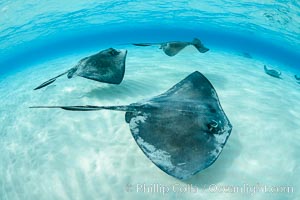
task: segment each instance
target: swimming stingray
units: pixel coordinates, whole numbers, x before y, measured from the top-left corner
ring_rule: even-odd
[[[300,81],[300,77],[299,77],[296,75],[294,76],[297,81]]]
[[[112,84],[120,84],[123,79],[125,71],[125,62],[127,51],[125,50],[118,50],[111,48],[109,48],[91,56],[81,59],[74,67],[63,73],[45,82],[39,86],[34,89],[35,90],[40,89],[54,82],[58,78],[66,74],[69,79],[76,75],[89,79],[101,82]]]
[[[209,81],[200,72],[196,71],[188,76],[164,93],[151,99],[123,106],[37,106],[31,108],[61,108],[65,110],[78,111],[92,111],[105,109],[108,110],[125,111],[125,121],[129,124],[132,135],[140,148],[149,159],[162,170],[168,174],[179,179],[185,179],[210,166],[219,156],[232,130],[232,126],[221,107],[216,91]]]
[[[199,39],[195,38],[194,38],[192,42],[183,42],[175,41],[160,43],[135,43],[132,45],[139,46],[145,46],[160,45],[160,49],[163,49],[164,53],[169,56],[174,56],[187,46],[189,45],[193,45],[200,53],[204,53],[210,50],[204,46]]]
[[[266,65],[264,65],[264,69],[265,73],[273,77],[277,78],[281,78],[281,72],[277,71],[273,69],[267,69]]]

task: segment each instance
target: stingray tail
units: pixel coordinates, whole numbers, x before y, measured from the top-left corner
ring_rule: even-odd
[[[200,53],[204,53],[208,51],[209,51],[209,49],[203,45],[199,39],[198,38],[194,38],[192,42],[191,43]]]
[[[147,43],[132,43],[132,45],[137,46],[151,46],[153,44]]]
[[[67,72],[68,74],[67,75],[68,79],[72,78],[77,70],[79,68],[75,67],[71,69]]]
[[[38,86],[39,87],[34,88],[34,90],[37,90],[42,88],[46,86],[51,84],[56,81],[56,79],[68,73],[69,73],[70,70],[69,70],[65,72],[53,78],[52,78]]]
[[[88,105],[84,106],[33,106],[28,108],[47,108],[51,109],[54,108],[58,108],[70,111],[90,111],[107,110],[124,111],[128,112],[132,112],[136,111],[136,107],[134,106],[129,105],[125,106],[95,106]]]
[[[140,47],[149,46],[155,45],[159,45],[163,44],[159,42],[154,42],[152,43],[131,43],[132,45],[137,46],[142,46]]]

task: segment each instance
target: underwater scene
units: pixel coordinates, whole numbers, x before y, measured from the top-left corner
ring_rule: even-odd
[[[300,64],[300,2],[296,0],[242,1],[224,0],[158,1],[154,0],[144,1],[129,0],[117,1],[83,1],[55,0],[46,2],[34,0],[21,1],[1,0],[0,5],[0,145],[0,200],[25,200],[160,199],[218,199],[299,200],[300,156]]]

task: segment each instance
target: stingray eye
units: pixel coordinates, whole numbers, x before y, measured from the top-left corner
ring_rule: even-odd
[[[219,123],[214,120],[211,121],[211,122],[207,124],[207,126],[209,130],[209,131],[213,132],[217,129],[218,125],[218,124]]]

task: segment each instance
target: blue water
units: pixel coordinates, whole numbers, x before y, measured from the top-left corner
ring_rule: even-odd
[[[192,29],[187,27],[181,26],[169,28],[159,25],[151,25],[146,27],[142,26],[138,27],[125,27],[110,28],[106,29],[92,28],[85,32],[75,33],[64,35],[64,34],[50,38],[38,40],[30,43],[21,45],[16,49],[4,58],[0,64],[2,66],[9,66],[9,68],[1,68],[2,73],[9,69],[39,61],[51,57],[64,55],[68,53],[81,51],[84,49],[99,47],[103,48],[105,47],[118,46],[123,43],[141,42],[145,41],[158,42],[169,40],[178,40],[187,41],[196,36],[201,38],[208,46],[212,47],[221,48],[225,50],[233,50],[243,52],[247,52],[251,54],[270,59],[276,58],[280,62],[296,68],[300,62],[300,56],[299,52],[288,44],[282,42],[275,43],[271,40],[273,39],[265,40],[257,36],[250,36],[218,29],[215,28],[207,29],[196,28]],[[152,33],[158,33],[155,35]]]
[[[237,2],[231,1],[191,1],[187,2],[177,1],[161,3],[154,1],[141,2],[137,1],[104,1],[100,3],[90,1],[86,3],[76,1],[59,3],[54,1],[43,3],[32,0],[25,3],[10,1],[0,1],[0,6],[2,13],[0,39],[0,53],[1,57],[0,64],[2,73],[8,69],[17,67],[24,62],[30,62],[56,55],[79,50],[90,47],[91,45],[108,46],[122,42],[129,42],[143,40],[161,41],[167,39],[184,39],[196,36],[200,37],[209,45],[244,51],[248,51],[271,58],[275,58],[294,67],[299,63],[299,23],[299,1],[272,1],[263,3],[259,1],[241,1]]]
[[[229,0],[217,1],[207,0],[175,1],[87,1],[53,1],[45,2],[34,0],[21,1],[3,0],[0,4],[0,120],[0,200],[15,199],[178,199],[298,199],[299,193],[300,162],[299,153],[300,109],[297,105],[300,100],[299,85],[294,78],[294,74],[300,74],[300,2],[295,0],[250,1],[246,0],[238,1]],[[52,111],[39,111],[27,109],[33,105],[116,105],[127,104],[162,93],[184,77],[195,70],[202,72],[212,83],[217,91],[224,110],[233,125],[233,131],[220,157],[212,166],[185,182],[176,180],[166,175],[154,166],[140,151],[132,138],[122,113],[101,112],[85,113],[70,113],[58,110]],[[73,80],[59,79],[51,86],[39,91],[32,90],[37,85],[75,65],[78,60],[108,47],[128,50],[124,80],[120,86],[102,84],[78,78]],[[134,42],[156,42],[177,40],[188,41],[197,36],[211,51],[201,55],[192,48],[187,48],[174,57],[168,58],[156,47],[136,48],[127,44]],[[294,192],[240,192],[212,191],[206,190],[201,192],[186,191],[180,192],[178,188],[191,186],[203,189],[213,186],[228,186],[241,187],[245,184],[251,185],[282,186],[292,187]],[[160,191],[152,192],[137,190],[137,184],[144,184],[149,187],[154,184],[176,189],[165,194]],[[265,64],[283,72],[283,80],[275,79],[265,74],[262,69]],[[129,183],[132,187],[132,191],[127,191]]]

